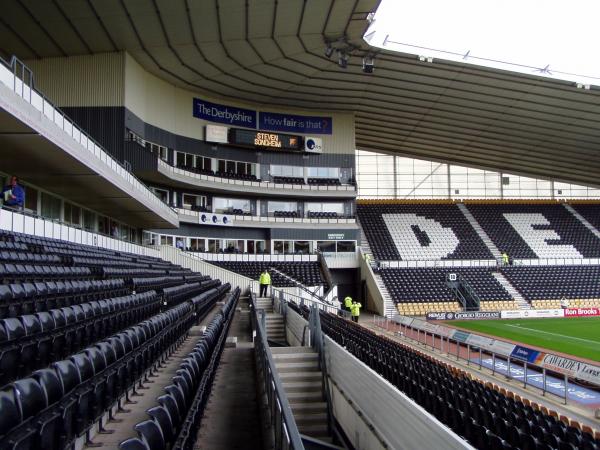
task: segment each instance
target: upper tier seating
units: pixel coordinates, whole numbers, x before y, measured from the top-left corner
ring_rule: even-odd
[[[274,176],[273,178],[273,182],[275,183],[286,184],[305,184],[304,178],[298,177],[275,176]]]
[[[339,178],[308,178],[307,181],[309,185],[341,185]]]
[[[308,211],[307,216],[307,218],[319,218],[334,219],[340,217],[337,212],[317,211]]]
[[[505,252],[512,258],[520,259],[537,258],[600,258],[600,240],[561,204],[509,204],[467,204],[468,208],[481,226],[501,252]]]
[[[546,409],[523,401],[513,395],[506,395],[506,391],[473,378],[471,374],[453,367],[383,336],[379,336],[357,324],[343,320],[331,314],[321,312],[321,327],[327,335],[441,421],[476,448],[494,450],[526,449],[530,450],[565,449],[572,450],[583,449],[600,450],[600,441],[573,422],[568,425],[559,419],[558,414],[550,415]]]
[[[600,266],[594,265],[582,265],[580,266],[509,266],[501,268],[502,273],[523,296],[527,301],[540,300],[559,300],[564,297],[568,299],[600,299]]]
[[[582,216],[593,226],[598,230],[600,230],[600,204],[571,204],[572,207]]]
[[[406,204],[357,204],[357,215],[375,258],[382,260],[428,260],[451,259],[493,259],[492,255],[460,210],[455,204],[425,204],[410,203]]]
[[[248,262],[226,261],[209,261],[212,263],[250,278],[254,280],[258,280],[262,271],[265,269],[269,270],[272,267],[284,273],[303,284],[307,286],[317,286],[326,284],[320,269],[319,263],[315,262]],[[276,287],[285,287],[294,286],[294,283],[287,278],[273,271],[270,271],[272,285]]]
[[[449,273],[456,273],[465,279],[475,291],[482,301],[510,301],[511,297],[498,281],[492,276],[490,268],[411,268],[409,269],[381,269],[380,274],[392,298],[395,303],[414,303],[447,302],[456,301],[455,296],[446,284],[446,278]]]

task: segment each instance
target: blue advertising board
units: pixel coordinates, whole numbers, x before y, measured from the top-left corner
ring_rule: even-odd
[[[197,98],[193,98],[193,116],[205,120],[229,125],[256,129],[257,125],[257,115],[256,111],[247,109],[213,103]]]
[[[525,347],[517,345],[513,350],[510,356],[511,358],[526,362],[533,363],[535,362],[540,353],[539,351]]]
[[[268,112],[259,112],[259,129],[264,130],[303,134],[332,134],[333,125],[333,121],[331,117],[315,116],[309,116],[290,114],[284,114]]]

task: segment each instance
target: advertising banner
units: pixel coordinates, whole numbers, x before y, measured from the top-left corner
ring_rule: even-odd
[[[564,317],[564,310],[560,309],[544,309],[536,310],[532,309],[530,310],[510,310],[501,312],[501,318],[505,319],[522,318],[543,318],[560,317]]]
[[[257,125],[257,115],[256,111],[232,106],[218,104],[206,101],[198,98],[193,98],[193,116],[197,118],[213,122],[221,123],[229,125],[256,129]]]
[[[600,315],[600,308],[568,308],[564,310],[564,317],[581,317],[596,316]]]
[[[516,345],[512,352],[510,356],[515,359],[520,360],[525,362],[534,363],[540,355],[539,351],[518,345]]]
[[[312,153],[322,153],[323,151],[323,145],[322,140],[321,138],[313,137],[306,137],[304,143],[304,148],[305,152]]]
[[[206,125],[205,139],[207,142],[218,143],[228,143],[228,128],[226,127],[215,125]]]
[[[470,334],[467,339],[466,343],[472,346],[481,347],[486,349],[490,346],[491,346],[494,341],[494,340],[489,338],[473,334]]]
[[[204,225],[230,226],[234,224],[233,216],[223,214],[209,213],[200,213],[199,220],[199,224]]]
[[[547,369],[573,377],[600,385],[600,367],[583,362],[551,354],[544,354],[540,364]]]
[[[267,112],[259,112],[259,122],[258,126],[260,130],[277,131],[290,133],[311,134],[332,134],[333,121],[331,117],[297,115],[293,114],[286,114]]]
[[[437,312],[427,313],[426,318],[428,320],[474,320],[497,319],[501,318],[501,312],[491,312],[473,311],[471,312]]]

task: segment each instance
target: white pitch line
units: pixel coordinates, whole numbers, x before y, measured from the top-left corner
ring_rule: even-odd
[[[600,344],[600,342],[598,341],[590,340],[561,334],[544,331],[539,330],[512,324],[507,324],[508,327],[512,327],[520,329],[523,329],[536,332],[550,335],[563,337],[568,339],[572,339],[589,343],[596,344]]]

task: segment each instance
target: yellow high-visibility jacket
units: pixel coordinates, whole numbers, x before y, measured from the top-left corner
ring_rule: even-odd
[[[355,302],[350,306],[352,316],[357,317],[360,315],[360,308],[363,306],[359,303]]]
[[[265,273],[261,273],[259,280],[259,284],[268,285],[272,284],[271,283],[271,281],[270,274],[267,272],[263,272]]]
[[[352,298],[349,296],[347,296],[344,300],[345,307],[350,308],[353,302]]]

